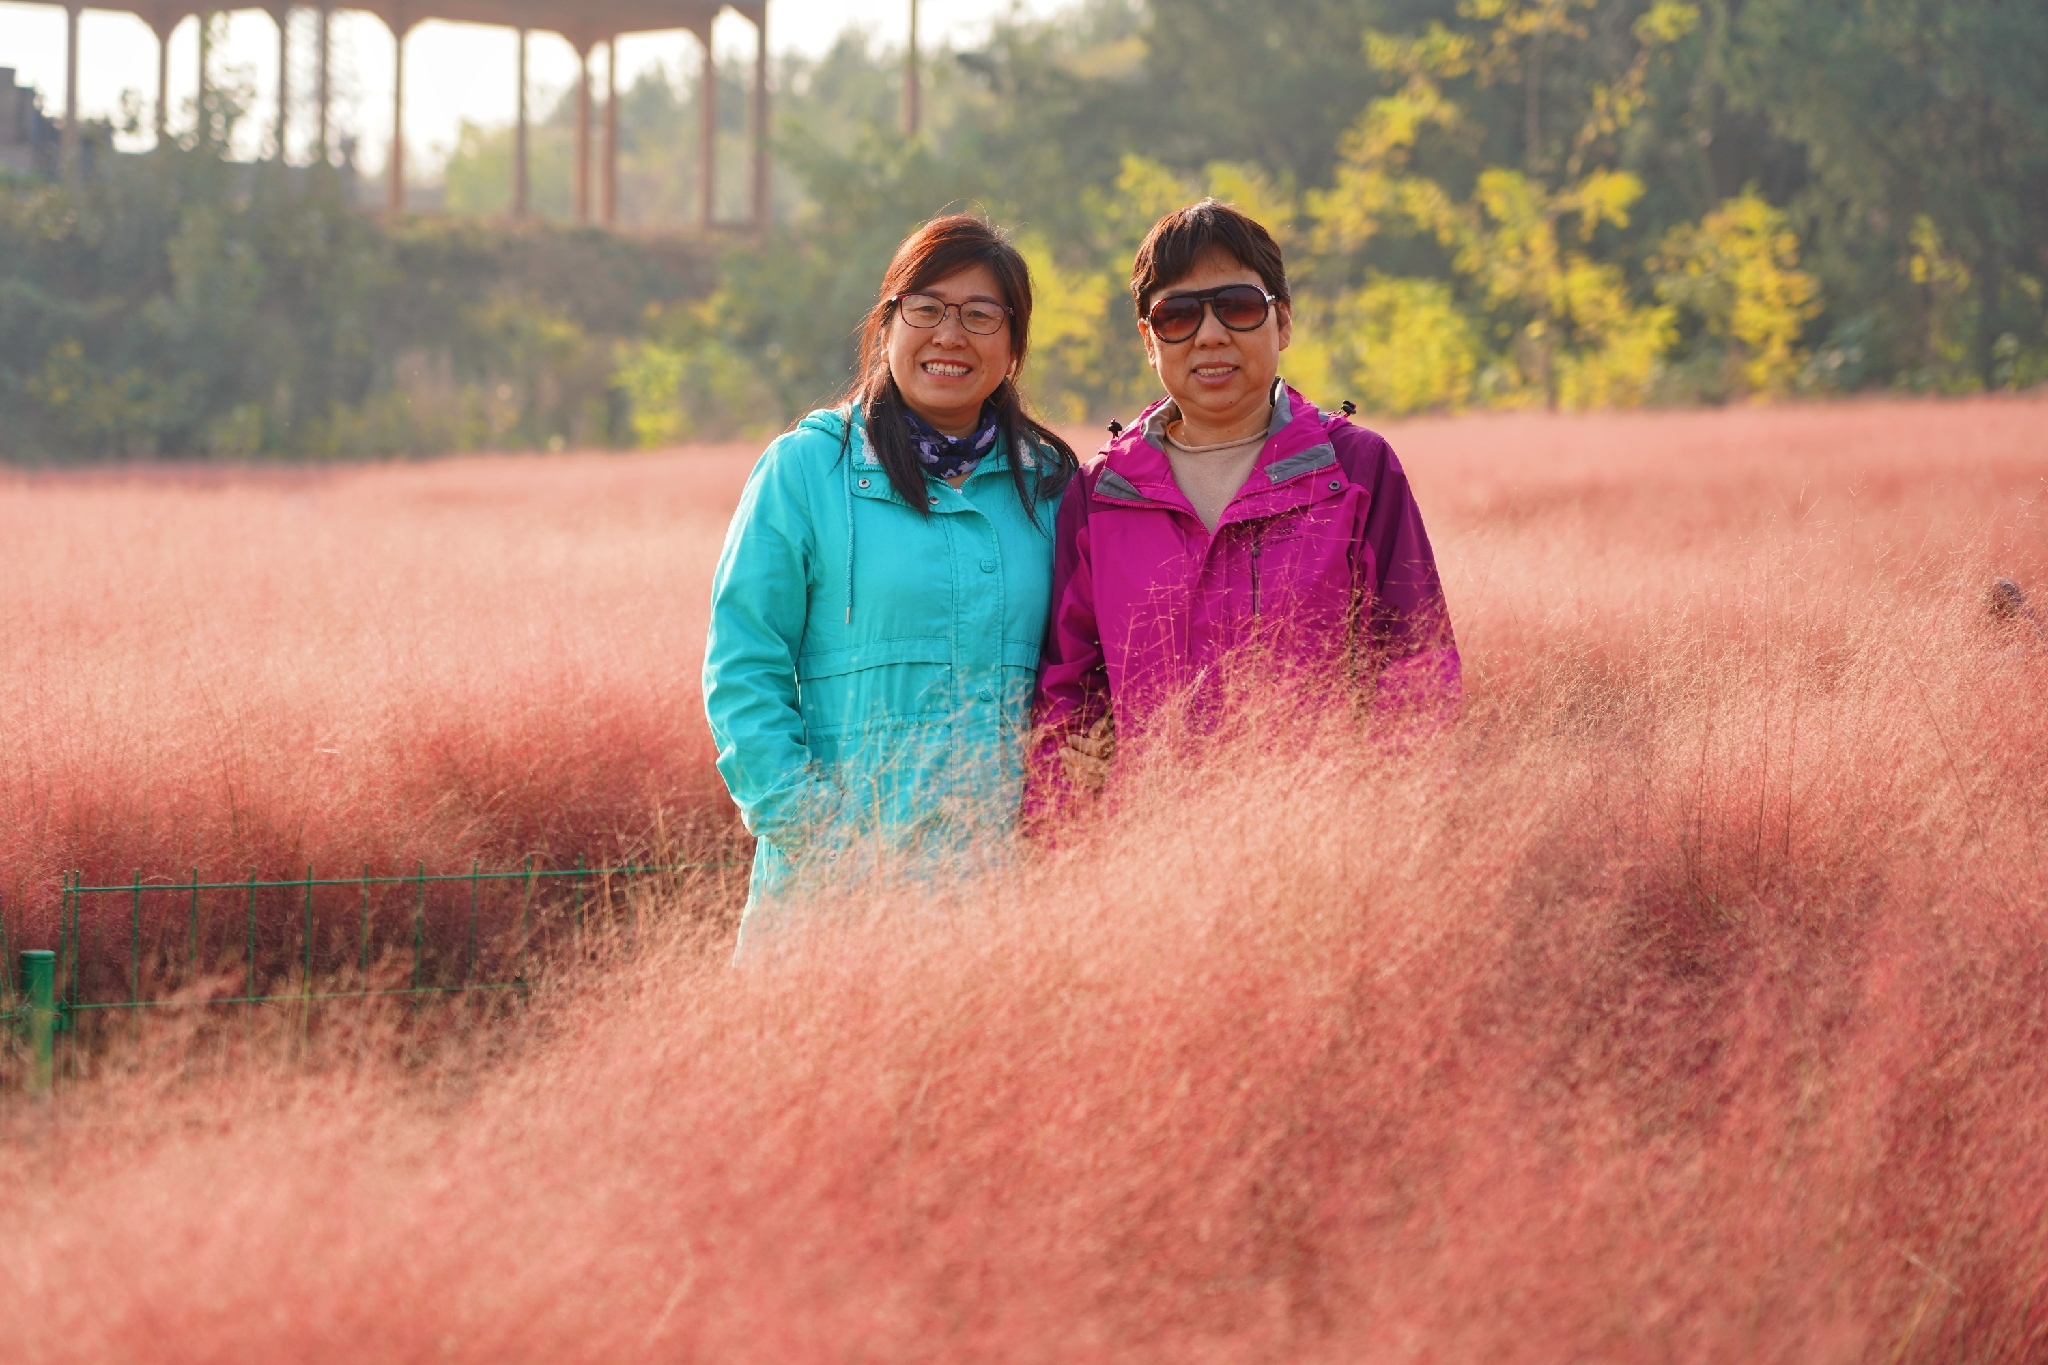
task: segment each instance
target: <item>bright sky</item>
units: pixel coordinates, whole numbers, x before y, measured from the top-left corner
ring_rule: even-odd
[[[415,28],[407,44],[406,125],[415,164],[438,166],[464,118],[481,123],[510,123],[516,107],[516,39],[510,30],[433,22]],[[335,16],[332,41],[333,117],[340,128],[360,136],[359,165],[368,170],[383,164],[390,131],[394,47],[388,30],[374,16],[345,12]],[[80,112],[87,118],[117,116],[124,90],[142,99],[144,134],[118,142],[128,150],[147,148],[156,80],[156,40],[148,27],[132,15],[87,9],[81,18]],[[888,46],[903,42],[911,0],[769,0],[769,43],[777,52],[821,53],[848,27],[864,27]],[[46,113],[61,114],[64,106],[64,11],[59,5],[0,0],[0,67],[15,67],[17,82],[38,88]],[[215,72],[241,67],[256,83],[259,115],[244,132],[243,154],[251,154],[274,116],[278,61],[276,28],[266,13],[252,10],[232,14],[225,49],[214,54]],[[921,0],[921,36],[925,42],[972,43],[994,17],[1013,9],[1040,14],[1060,8],[1059,0]],[[693,69],[700,59],[693,36],[680,33],[624,38],[619,43],[620,85],[655,65]],[[543,108],[575,78],[575,52],[557,36],[535,34],[528,48],[533,107]],[[171,126],[188,123],[197,83],[197,21],[187,20],[174,31],[169,45]],[[295,104],[314,89],[315,45],[312,11],[304,10],[293,21],[292,81]],[[713,29],[719,55],[751,56],[755,36],[750,23],[727,10]],[[294,110],[293,156],[302,156],[312,116]],[[594,78],[602,89],[602,57],[593,58]]]

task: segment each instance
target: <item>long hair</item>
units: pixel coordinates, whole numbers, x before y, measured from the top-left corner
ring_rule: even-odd
[[[889,366],[886,345],[898,295],[922,291],[976,264],[989,268],[1010,311],[1009,332],[1015,368],[991,395],[1000,427],[1009,444],[1011,481],[1034,526],[1037,500],[1057,495],[1078,470],[1079,461],[1071,445],[1029,412],[1014,376],[1024,368],[1033,303],[1028,266],[1022,256],[996,227],[974,214],[952,214],[928,221],[899,246],[881,284],[878,300],[863,324],[858,376],[841,401],[860,405],[866,421],[867,437],[896,493],[917,513],[929,516],[924,471],[901,416],[906,406]],[[1035,470],[1025,468],[1027,437],[1039,447]],[[852,437],[850,424],[842,440],[843,450]]]

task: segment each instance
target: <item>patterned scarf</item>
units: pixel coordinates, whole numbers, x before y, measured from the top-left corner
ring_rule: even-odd
[[[900,408],[909,438],[928,474],[942,480],[950,480],[971,472],[996,443],[1000,427],[994,403],[985,403],[976,429],[965,437],[953,438],[938,431],[905,404]]]

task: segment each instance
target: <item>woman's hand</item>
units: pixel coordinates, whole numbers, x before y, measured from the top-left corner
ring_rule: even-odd
[[[1058,754],[1067,780],[1077,789],[1092,794],[1098,794],[1104,789],[1111,771],[1115,745],[1112,715],[1106,713],[1084,733],[1067,733]]]

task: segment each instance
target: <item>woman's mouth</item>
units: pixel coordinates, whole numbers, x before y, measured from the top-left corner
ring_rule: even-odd
[[[972,372],[972,366],[953,362],[932,360],[924,362],[921,367],[924,372],[937,378],[950,380],[964,378]]]
[[[1237,373],[1238,367],[1234,365],[1197,365],[1192,372],[1194,377],[1200,382],[1213,384],[1227,381]]]

